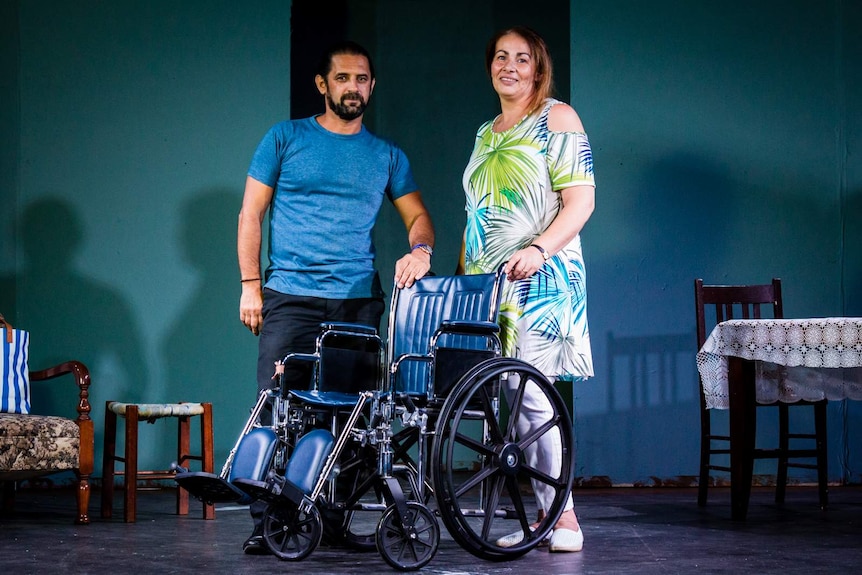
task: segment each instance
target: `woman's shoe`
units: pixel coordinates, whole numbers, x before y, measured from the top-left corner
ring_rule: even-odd
[[[497,547],[507,548],[516,545],[524,539],[524,534],[522,530],[518,531],[500,538],[496,542]],[[544,540],[539,545],[547,544],[552,535],[553,529]],[[535,531],[535,528],[531,526],[530,529],[531,532]]]
[[[549,552],[578,552],[582,550],[584,541],[583,531],[580,529],[576,531],[564,528],[559,528],[554,530],[550,539]]]

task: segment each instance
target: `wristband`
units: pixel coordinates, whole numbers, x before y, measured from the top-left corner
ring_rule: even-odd
[[[430,245],[423,243],[419,243],[412,246],[411,252],[419,249],[423,251],[429,255],[429,257],[433,256],[433,249]]]
[[[550,256],[546,250],[542,247],[537,244],[531,244],[531,247],[536,248],[542,255],[544,261],[549,261],[547,260],[551,257]]]
[[[262,279],[259,277],[257,278],[241,279],[241,283],[243,283],[255,281],[259,281]]]

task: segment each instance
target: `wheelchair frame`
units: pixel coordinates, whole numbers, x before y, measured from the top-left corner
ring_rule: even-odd
[[[574,478],[572,425],[567,407],[553,385],[538,370],[521,360],[502,357],[496,318],[504,276],[500,270],[476,281],[493,282],[489,292],[486,284],[480,312],[473,308],[474,294],[454,306],[452,316],[435,321],[428,337],[419,336],[419,350],[398,344],[404,291],[395,289],[390,307],[388,339],[385,351],[375,329],[351,324],[323,323],[313,354],[289,354],[276,364],[275,389],[262,392],[220,475],[180,470],[175,481],[206,502],[264,500],[267,504],[263,536],[271,551],[281,559],[299,560],[309,556],[327,532],[332,540],[363,549],[375,547],[390,566],[403,571],[420,569],[436,555],[440,534],[437,515],[462,548],[482,559],[504,561],[522,556],[545,540],[564,509]],[[376,381],[368,385],[374,390],[346,393],[321,389],[322,360],[329,340],[336,336],[351,341],[377,357]],[[544,395],[554,416],[538,428],[521,434],[517,427],[526,386],[535,385]],[[552,488],[554,501],[536,528],[531,529],[530,506],[521,494],[526,480]],[[538,440],[549,433],[558,436],[563,456],[557,471],[542,470],[530,458]],[[312,390],[288,390],[281,385],[285,363],[293,361],[315,362]],[[471,358],[489,356],[473,366],[455,366],[456,382],[439,382],[438,355],[464,353]],[[359,511],[383,512],[372,535],[353,532],[353,514]],[[499,547],[495,541],[510,530],[513,518],[525,537],[512,547]],[[475,276],[424,278],[418,281],[446,286]],[[272,403],[272,426],[259,426],[260,414],[268,401]],[[348,497],[339,497],[339,478],[354,474]],[[472,469],[460,470],[464,450],[476,457]],[[413,376],[424,380],[410,389],[408,372],[412,363]],[[508,393],[503,392],[504,380],[518,382]],[[463,347],[442,347],[439,342],[447,339]],[[362,501],[373,489],[376,502]],[[436,394],[435,384],[447,389],[444,395]],[[355,454],[349,457],[344,453],[349,445]],[[436,499],[436,513],[427,505]],[[433,293],[428,300],[438,303]]]

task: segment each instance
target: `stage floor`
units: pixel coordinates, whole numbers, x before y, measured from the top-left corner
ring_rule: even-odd
[[[862,565],[862,487],[830,487],[830,506],[825,512],[818,509],[816,489],[808,487],[790,487],[784,507],[774,505],[772,488],[754,488],[747,521],[731,521],[728,488],[712,488],[708,507],[698,508],[694,488],[642,488],[578,489],[574,492],[577,510],[586,538],[582,553],[552,554],[541,547],[514,561],[496,563],[479,560],[458,546],[441,525],[441,542],[437,554],[421,572],[428,574],[586,574],[755,573],[808,574],[821,572],[843,573]],[[99,518],[99,491],[92,492],[89,526],[74,526],[74,496],[70,490],[25,490],[18,493],[15,514],[0,517],[0,572],[16,574],[75,574],[150,573],[159,574],[222,573],[241,574],[292,573],[337,575],[355,573],[395,573],[376,551],[360,552],[322,546],[301,562],[281,561],[272,556],[248,556],[240,549],[252,527],[247,508],[219,504],[214,521],[201,520],[200,503],[194,502],[187,517],[173,515],[174,497],[172,489],[142,490],[138,496],[138,522],[126,525],[122,520],[122,502],[118,495],[112,521]]]

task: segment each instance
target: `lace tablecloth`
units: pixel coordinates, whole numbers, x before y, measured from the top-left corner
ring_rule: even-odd
[[[707,408],[729,409],[728,378],[728,356],[736,356],[756,361],[756,397],[759,402],[764,403],[846,399],[862,400],[862,318],[814,318],[810,319],[782,319],[728,320],[717,325],[697,355],[697,364],[706,398]]]

